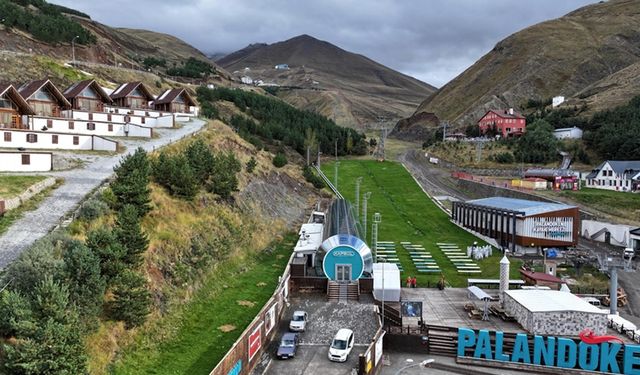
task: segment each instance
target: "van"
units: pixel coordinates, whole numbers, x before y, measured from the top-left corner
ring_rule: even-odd
[[[348,357],[354,345],[354,335],[352,330],[348,329],[340,329],[336,334],[333,340],[329,349],[328,356],[329,360],[337,362],[346,362]]]
[[[623,254],[624,259],[633,259],[635,256],[635,252],[633,248],[625,248]]]
[[[600,308],[601,306],[601,302],[599,299],[592,297],[580,297],[587,302],[592,305]]]

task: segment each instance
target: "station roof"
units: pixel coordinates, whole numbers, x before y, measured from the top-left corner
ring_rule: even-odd
[[[310,251],[313,252],[317,251],[322,243],[323,238],[323,229],[324,225],[315,223],[307,223],[303,224],[299,232],[299,238],[294,249],[295,252],[306,252]]]
[[[509,290],[504,292],[531,312],[582,312],[607,315],[608,311],[600,309],[590,304],[586,301],[571,293],[561,291],[536,289],[526,290],[521,289],[519,290]]]
[[[563,204],[538,201],[533,201],[520,199],[500,197],[491,197],[487,198],[467,201],[466,203],[493,208],[524,212],[524,216],[531,216],[551,212],[575,208],[577,207]]]

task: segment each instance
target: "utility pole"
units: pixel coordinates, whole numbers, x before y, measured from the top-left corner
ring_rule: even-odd
[[[309,166],[310,164],[310,146],[307,146],[306,155],[306,165]]]
[[[444,121],[443,124],[443,135],[442,142],[445,142],[446,136],[447,125],[448,125],[447,121]]]
[[[320,157],[321,153],[320,149],[318,149],[317,156],[317,168],[320,169]]]
[[[364,194],[363,201],[363,206],[362,211],[363,209],[362,225],[364,233],[363,234],[363,239],[366,243],[367,235],[367,206],[368,200],[371,196],[371,192],[367,192]]]
[[[338,171],[340,162],[338,161],[336,161],[334,165],[334,185],[336,189],[337,191],[338,189]]]
[[[360,213],[359,209],[360,207],[360,185],[362,181],[363,177],[359,177],[356,179],[355,196],[355,205],[356,219],[359,219]]]
[[[371,237],[372,235],[371,247],[372,245],[374,263],[378,262],[377,261],[377,253],[378,231],[378,227],[381,221],[381,214],[376,212],[373,216],[372,230]]]

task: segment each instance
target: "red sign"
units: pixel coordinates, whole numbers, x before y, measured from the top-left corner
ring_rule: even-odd
[[[253,357],[257,354],[261,347],[261,328],[262,324],[259,324],[249,336],[248,344],[249,346],[248,354],[249,356],[249,361],[251,361]]]

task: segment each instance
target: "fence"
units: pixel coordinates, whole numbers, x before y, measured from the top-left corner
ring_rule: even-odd
[[[286,306],[287,300],[289,294],[290,272],[290,264],[293,258],[293,253],[281,278],[280,282],[273,295],[266,303],[256,317],[243,332],[227,353],[209,374],[212,375],[240,375],[249,374],[254,367],[260,362],[261,355],[266,349],[271,339],[277,331],[277,327],[281,320],[283,312]]]
[[[374,375],[379,372],[383,365],[382,357],[383,353],[383,344],[385,333],[385,331],[380,327],[371,343],[364,353],[359,356],[358,375]]]
[[[56,182],[55,178],[49,177],[44,180],[34,184],[30,186],[27,190],[15,197],[8,199],[4,200],[0,200],[0,215],[7,211],[17,208],[35,195],[41,192],[47,188],[54,185]]]

